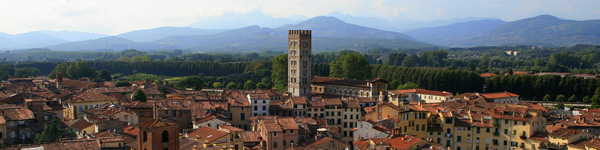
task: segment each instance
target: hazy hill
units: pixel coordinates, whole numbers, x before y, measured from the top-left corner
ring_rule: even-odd
[[[297,24],[290,25],[286,25],[276,29],[282,30],[286,30],[303,29],[312,30],[313,37],[322,37],[345,38],[352,38],[367,39],[371,38],[376,39],[402,39],[415,40],[415,39],[404,34],[390,31],[386,31],[377,29],[360,26],[353,24],[347,23],[334,17],[319,16],[308,20],[301,22]]]
[[[559,18],[549,15],[542,15],[536,17],[528,18],[507,23],[491,31],[469,40],[460,43],[458,46],[480,46],[517,45],[533,45],[556,46],[571,46],[577,44],[600,44],[600,20],[592,20],[580,21],[559,19]]]
[[[471,39],[485,33],[494,30],[507,22],[501,20],[495,19],[488,19],[486,20],[481,20],[458,23],[449,25],[437,27],[427,28],[423,28],[409,31],[404,33],[419,40],[420,41],[433,44],[445,46],[451,46],[469,39]]]
[[[188,27],[160,27],[156,28],[148,29],[132,31],[124,33],[117,35],[119,37],[125,38],[133,41],[140,42],[150,42],[158,40],[164,38],[172,36],[177,36],[200,35],[206,35],[213,34],[224,31],[225,30],[209,30],[199,29]]]
[[[110,35],[91,33],[75,31],[64,31],[66,30],[61,31],[43,30],[38,31],[38,32],[56,37],[64,40],[73,42],[74,41],[79,41],[95,39],[106,37],[107,37]]]
[[[412,38],[403,34],[389,31],[385,31],[349,24],[333,17],[316,17],[306,21],[291,25],[287,25],[277,28],[267,28],[256,26],[252,26],[226,31],[211,35],[197,36],[174,36],[151,42],[155,44],[166,45],[177,47],[184,49],[205,51],[218,50],[222,51],[239,52],[243,50],[283,50],[287,49],[287,31],[291,29],[309,29],[313,31],[313,48],[315,51],[324,50],[337,50],[344,49],[363,50],[380,47],[395,48],[431,48],[436,46],[428,44],[416,42],[411,40]]]
[[[129,40],[121,37],[112,36],[110,37],[101,38],[99,39],[82,41],[65,43],[46,47],[52,50],[67,51],[88,51],[117,50],[134,49],[143,50],[156,49],[154,50],[172,48],[174,47],[165,47],[158,45],[151,44],[145,43],[140,43]]]

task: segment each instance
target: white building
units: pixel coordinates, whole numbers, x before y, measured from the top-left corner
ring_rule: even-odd
[[[355,131],[354,132],[354,137],[353,141],[356,141],[364,139],[377,138],[383,138],[388,137],[391,132],[391,130],[377,123],[370,120],[365,120],[367,121],[358,121],[358,124]]]
[[[424,101],[427,103],[438,103],[444,101],[450,100],[452,98],[453,94],[449,92],[443,91],[435,91],[420,89],[406,89],[402,90],[392,90],[388,91],[389,95],[398,95],[402,94],[406,96],[406,100],[411,101]]]
[[[251,106],[252,114],[252,116],[258,116],[260,115],[265,116],[269,115],[270,99],[270,98],[267,94],[263,93],[254,93],[252,94],[247,94],[247,97],[249,102]]]

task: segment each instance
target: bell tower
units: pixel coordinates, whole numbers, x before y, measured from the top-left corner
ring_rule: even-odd
[[[288,39],[288,92],[292,93],[292,96],[297,97],[307,97],[307,98],[311,96],[311,70],[312,66],[311,57],[311,30],[289,30]]]

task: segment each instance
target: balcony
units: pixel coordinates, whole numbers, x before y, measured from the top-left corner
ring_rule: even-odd
[[[446,137],[452,137],[452,134],[448,133],[446,133]]]
[[[522,135],[521,134],[520,139],[526,140],[527,138],[527,136],[526,135]]]
[[[500,132],[494,132],[493,135],[495,136],[499,136],[500,134]]]

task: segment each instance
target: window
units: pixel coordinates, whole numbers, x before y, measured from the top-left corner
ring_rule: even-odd
[[[162,134],[162,141],[163,143],[168,142],[169,142],[169,136],[167,131],[163,131]]]
[[[245,113],[241,113],[240,116],[240,120],[245,120]]]
[[[480,127],[477,127],[477,131],[476,131],[479,135],[480,131]]]
[[[273,147],[275,148],[279,147],[277,145],[277,142],[273,142]]]
[[[293,134],[294,132],[294,130],[290,130],[290,133]]]
[[[259,110],[257,108],[259,107],[255,106],[254,107],[255,112],[257,110]]]
[[[146,142],[147,140],[147,133],[145,130],[143,133],[143,142]]]
[[[504,132],[504,134],[509,134],[508,131],[508,129],[505,129]]]
[[[517,131],[515,130],[513,130],[513,135],[516,135],[517,133]]]
[[[266,107],[267,106],[262,106],[262,110],[267,110]]]
[[[508,143],[505,139],[503,142],[504,146],[507,146],[508,144]]]
[[[509,121],[507,120],[505,120],[505,124],[508,124]]]
[[[486,132],[489,133],[490,132],[490,128],[486,128]]]
[[[516,125],[518,124],[518,121],[513,121],[515,126]]]
[[[283,140],[283,144],[281,145],[286,146],[286,140]]]
[[[419,128],[418,124],[416,127],[416,131],[420,131]]]
[[[461,136],[457,136],[457,142],[461,142],[461,138],[462,140]]]
[[[273,132],[273,136],[277,136],[277,132]]]

